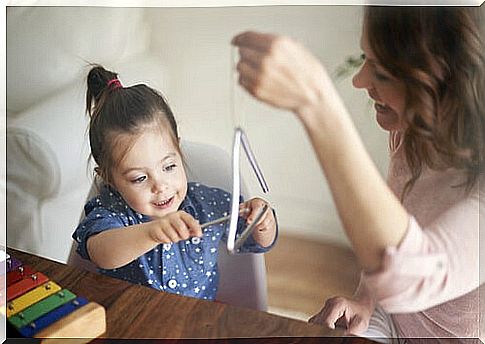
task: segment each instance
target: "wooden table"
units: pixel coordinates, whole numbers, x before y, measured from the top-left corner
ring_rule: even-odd
[[[8,253],[38,271],[42,272],[62,287],[70,290],[79,296],[83,296],[104,306],[106,310],[107,329],[104,338],[235,338],[248,337],[316,337],[339,336],[341,332],[331,331],[323,327],[254,310],[157,291],[151,288],[133,284],[99,274],[89,272],[16,250],[8,249]],[[369,341],[357,338],[325,338],[325,343],[364,343]]]

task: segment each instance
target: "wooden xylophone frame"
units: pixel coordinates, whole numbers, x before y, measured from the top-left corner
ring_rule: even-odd
[[[1,312],[7,319],[7,337],[39,338],[43,344],[61,343],[64,338],[76,338],[75,343],[86,343],[106,332],[106,313],[104,307],[94,302],[89,302],[86,298],[76,295],[67,289],[64,289],[41,272],[33,270],[30,266],[21,264],[22,262],[11,256],[7,256],[6,265],[6,307],[2,307]]]

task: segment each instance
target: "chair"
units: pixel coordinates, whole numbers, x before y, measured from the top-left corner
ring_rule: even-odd
[[[264,254],[244,254],[230,255],[227,251],[225,244],[221,242],[218,262],[220,279],[217,297],[218,301],[234,305],[263,311],[267,311],[267,295],[266,274]],[[230,191],[232,187],[231,162],[230,156],[222,149],[213,145],[190,142],[182,142],[182,149],[187,165],[188,181],[198,181],[207,185],[221,188]],[[76,245],[73,241],[67,264],[95,272],[95,266],[90,262],[81,258],[76,252]],[[243,195],[247,195],[245,184],[241,183],[241,188]],[[95,187],[93,184],[88,197],[92,197],[95,193]]]
[[[6,138],[7,162],[6,166],[7,198],[6,209],[7,246],[53,260],[66,263],[72,241],[71,234],[77,223],[80,206],[84,201],[91,184],[86,168],[83,166],[87,160],[89,153],[84,130],[88,125],[87,117],[83,113],[83,100],[77,87],[71,86],[36,104],[24,111],[8,118],[7,123]]]

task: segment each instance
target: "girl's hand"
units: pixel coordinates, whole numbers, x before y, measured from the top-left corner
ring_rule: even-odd
[[[182,240],[186,240],[191,237],[202,237],[202,230],[198,221],[194,219],[191,215],[183,211],[176,211],[178,212],[171,213],[159,219],[152,221],[153,226],[150,227],[150,236],[156,243],[175,243]]]
[[[370,318],[374,310],[374,303],[367,301],[359,301],[341,297],[334,297],[327,300],[324,306],[320,312],[309,319],[310,323],[325,325],[331,329],[335,329],[336,326],[346,328],[345,335],[357,335],[368,329]]]
[[[276,229],[276,221],[272,209],[269,207],[263,216],[260,220],[256,225],[252,235],[256,242],[263,247],[270,246],[273,242],[275,237]],[[254,198],[240,204],[240,211],[246,209],[245,214],[244,211],[242,216],[244,216],[248,224],[252,223],[260,210],[268,203],[260,198]]]
[[[232,44],[239,48],[240,59],[237,65],[237,69],[239,73],[239,83],[251,94],[260,100],[277,107],[291,110],[299,114],[305,110],[305,108],[318,106],[323,96],[327,86],[331,82],[324,68],[316,58],[300,44],[288,37],[254,32],[245,32],[233,37]]]

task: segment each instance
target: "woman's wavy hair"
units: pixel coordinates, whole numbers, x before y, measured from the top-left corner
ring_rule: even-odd
[[[161,93],[143,84],[138,84],[128,87],[123,87],[118,79],[118,74],[108,70],[99,65],[93,64],[87,76],[86,111],[90,117],[89,132],[89,139],[91,150],[91,155],[96,163],[96,174],[109,184],[112,182],[111,174],[112,170],[118,163],[113,155],[114,147],[120,148],[120,134],[128,134],[134,137],[142,132],[155,126],[169,136],[183,160],[183,156],[179,146],[179,141],[177,125],[173,114],[167,102]],[[122,155],[126,154],[132,142],[123,147]]]
[[[484,102],[485,76],[484,47],[480,31],[479,9],[471,7],[371,7],[365,9],[364,19],[371,48],[379,61],[393,76],[404,82],[406,89],[406,104],[404,119],[406,125],[402,143],[411,173],[411,177],[405,185],[401,198],[405,197],[420,176],[424,166],[438,170],[452,167],[464,171],[467,177],[462,184],[468,192],[472,189],[484,167],[484,143],[485,113]]]

